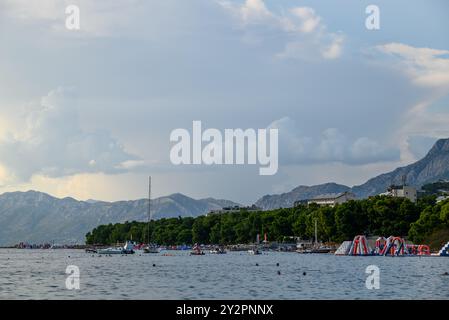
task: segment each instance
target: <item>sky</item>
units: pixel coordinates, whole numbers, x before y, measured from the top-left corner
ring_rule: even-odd
[[[38,190],[59,197],[69,196],[82,200],[93,199],[111,201],[146,197],[148,175],[152,176],[154,197],[180,192],[195,198],[215,197],[250,204],[266,194],[287,192],[296,186],[335,182],[351,186],[363,183],[369,178],[422,158],[437,138],[449,138],[449,22],[446,18],[449,6],[445,0],[420,1],[346,0],[339,1],[209,0],[174,1],[136,0],[0,0],[0,192]],[[279,130],[279,169],[275,175],[261,176],[257,165],[173,165],[170,160],[170,133],[179,127],[192,131],[192,121],[200,120],[204,128],[228,129],[275,128]],[[80,30],[66,29],[66,7],[73,4],[80,8]],[[365,25],[368,5],[377,5],[380,11],[380,30],[368,30]]]

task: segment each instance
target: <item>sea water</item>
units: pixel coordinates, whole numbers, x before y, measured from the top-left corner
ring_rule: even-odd
[[[230,252],[220,255],[207,254],[202,256],[190,256],[188,251],[168,251],[158,254],[144,254],[104,256],[86,253],[81,250],[28,250],[0,249],[0,299],[449,299],[449,276],[444,274],[449,271],[449,257],[359,257],[337,256],[329,254],[305,254],[273,252],[267,252],[261,255],[250,255],[246,252]],[[67,288],[66,281],[70,274],[66,274],[67,266],[76,266],[79,270],[79,290],[71,290]],[[367,289],[366,280],[371,275],[366,273],[367,267],[373,265],[379,268],[379,289]]]

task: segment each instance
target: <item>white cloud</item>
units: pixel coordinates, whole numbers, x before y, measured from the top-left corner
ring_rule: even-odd
[[[323,48],[322,53],[323,57],[327,59],[334,59],[338,58],[342,54],[344,38],[343,35],[339,34],[333,34],[331,38],[332,38],[331,42],[327,47]]]
[[[408,163],[417,160],[417,156],[411,144],[413,137],[425,137],[429,139],[447,138],[449,135],[449,114],[445,112],[430,111],[430,107],[449,93],[449,50],[442,50],[430,48],[421,48],[415,47],[401,43],[389,43],[374,47],[380,52],[394,58],[393,66],[406,75],[414,85],[426,89],[427,93],[425,97],[408,108],[408,109],[403,115],[397,131],[395,134],[398,140],[401,151],[401,159],[404,163]]]
[[[282,33],[284,38],[284,48],[276,54],[276,57],[284,59],[292,58],[313,59],[319,56],[325,59],[335,59],[341,56],[343,51],[344,37],[341,33],[337,33],[329,32],[321,17],[317,15],[314,9],[309,7],[294,7],[287,10],[287,14],[278,14],[269,10],[266,6],[263,0],[246,0],[242,5],[236,4],[226,1],[219,1],[220,5],[233,15],[239,24],[241,28],[245,30],[244,40],[257,38],[258,37],[247,35],[259,27],[266,27]],[[270,32],[264,32],[262,37],[269,38]],[[261,41],[250,41],[253,43],[258,43]]]
[[[5,176],[3,181],[28,181],[33,175],[38,174],[51,177],[57,177],[71,175],[79,173],[93,173],[97,172],[112,173],[118,173],[127,171],[137,166],[139,159],[135,156],[127,153],[121,144],[104,131],[92,132],[86,132],[82,127],[78,118],[75,93],[72,89],[60,87],[42,98],[39,103],[27,107],[26,113],[22,115],[23,127],[4,136],[0,141],[0,164],[4,171],[8,172],[7,180]]]
[[[340,163],[361,165],[381,162],[399,160],[399,151],[395,148],[387,146],[383,146],[378,142],[366,137],[362,137],[354,139],[350,139],[336,128],[329,128],[323,131],[319,138],[302,135],[300,129],[293,120],[288,117],[284,117],[271,123],[269,128],[277,128],[279,131],[279,147],[280,153],[279,157],[280,163],[293,164],[311,164],[339,162]]]
[[[390,43],[375,47],[380,51],[398,58],[399,67],[407,73],[415,84],[427,87],[440,87],[449,88],[449,50],[440,50],[429,48],[419,48],[400,43]]]
[[[128,160],[122,162],[116,166],[114,167],[117,169],[123,169],[128,170],[137,168],[145,166],[145,161],[141,160]]]
[[[262,0],[248,0],[240,6],[237,6],[228,1],[219,1],[220,4],[238,18],[242,24],[254,24],[261,23],[274,22],[275,18],[271,12],[267,8]]]
[[[299,28],[295,28],[298,30],[305,33],[309,33],[314,31],[319,27],[321,22],[321,18],[317,15],[313,9],[308,7],[297,7],[290,10],[293,15],[298,17],[300,20]],[[294,26],[294,24],[287,24],[287,26],[291,26],[290,27]]]
[[[402,162],[409,163],[418,159],[422,154],[417,154],[414,151],[414,146],[412,145],[414,137],[423,137],[430,139],[449,138],[449,113],[439,112],[433,112],[429,110],[432,105],[438,98],[434,98],[417,104],[405,113],[401,122],[400,129],[394,134],[399,138],[401,151]]]

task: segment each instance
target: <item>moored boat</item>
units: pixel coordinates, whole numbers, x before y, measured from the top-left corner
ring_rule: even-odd
[[[193,247],[191,253],[190,251],[190,255],[204,255],[204,253],[201,248],[200,245],[196,244]]]
[[[329,253],[334,249],[326,246],[316,246],[318,247],[314,247],[307,249],[300,249],[296,250],[297,253],[308,254],[314,253],[318,253],[322,254],[325,253]]]
[[[148,195],[148,213],[147,232],[147,237],[148,243],[150,243],[150,226],[152,218],[151,211],[151,176],[149,176]],[[159,253],[160,251],[158,247],[154,245],[148,244],[148,245],[143,248],[143,253],[147,254],[154,253]]]
[[[134,245],[131,241],[127,241],[125,245],[122,247],[112,247],[103,249],[99,249],[97,253],[100,254],[106,254],[110,255],[115,254],[134,254]]]
[[[105,255],[114,254],[123,254],[123,248],[117,247],[118,248],[111,247],[110,248],[100,249],[98,250],[98,254],[107,254]]]
[[[227,253],[223,247],[218,247],[214,248],[211,250],[210,251],[211,254],[225,254]]]
[[[158,247],[154,246],[147,246],[143,248],[143,252],[146,253],[159,253],[160,251]]]
[[[253,249],[248,250],[248,253],[252,255],[259,255],[263,253],[257,248],[255,248]]]

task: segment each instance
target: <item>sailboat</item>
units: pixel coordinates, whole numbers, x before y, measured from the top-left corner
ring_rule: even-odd
[[[323,245],[318,242],[317,229],[317,219],[315,219],[314,223],[315,233],[314,231],[315,236],[315,240],[312,246],[310,244],[300,243],[297,244],[297,248],[296,252],[305,254],[312,253],[327,253],[331,252],[332,248]]]
[[[143,249],[143,253],[159,253],[159,249],[155,246],[154,245],[150,245],[150,232],[151,212],[151,176],[149,176],[149,183],[148,202],[148,214],[147,233],[148,245]]]

